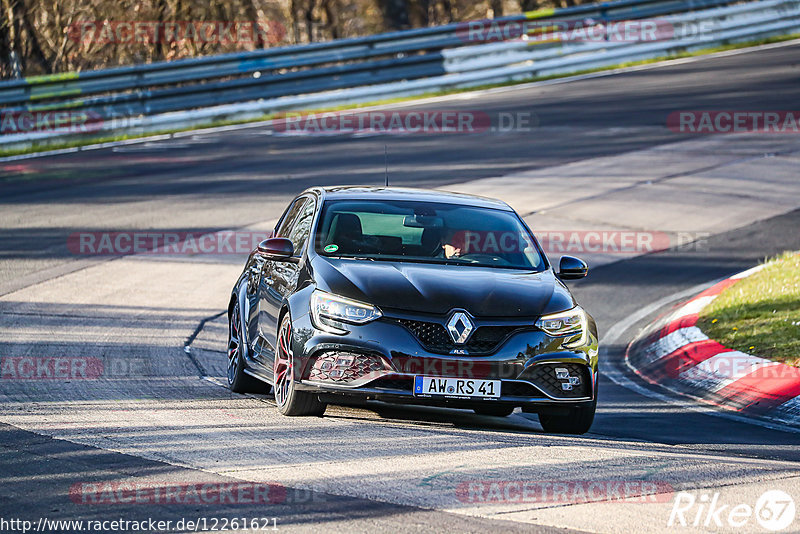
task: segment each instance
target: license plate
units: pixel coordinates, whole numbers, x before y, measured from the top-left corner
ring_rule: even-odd
[[[456,398],[500,398],[501,380],[489,380],[433,377],[416,376],[415,380],[414,395],[422,397],[442,396]]]

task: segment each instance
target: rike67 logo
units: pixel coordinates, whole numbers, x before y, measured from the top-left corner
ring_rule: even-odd
[[[727,530],[731,528],[741,529],[747,532],[753,532],[757,530],[756,524],[767,531],[776,532],[785,531],[792,527],[796,512],[795,502],[789,494],[780,490],[767,490],[752,505],[745,502],[735,503],[727,502],[720,497],[720,493],[696,492],[680,492],[676,494],[667,524],[668,527],[686,527],[695,530],[702,526],[704,530],[717,528]]]

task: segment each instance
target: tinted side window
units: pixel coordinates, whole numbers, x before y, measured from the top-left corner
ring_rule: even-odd
[[[296,256],[301,254],[310,236],[310,231],[314,217],[315,209],[315,202],[311,199],[307,199],[301,209],[293,227],[289,231],[287,237],[292,241]]]
[[[307,202],[307,198],[300,198],[295,200],[287,211],[275,233],[275,237],[288,237],[288,233],[289,233],[305,203]]]

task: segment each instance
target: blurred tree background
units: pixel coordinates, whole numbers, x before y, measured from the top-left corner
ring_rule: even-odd
[[[83,70],[190,57],[367,35],[387,31],[422,27],[494,17],[546,7],[564,7],[581,3],[580,0],[214,0],[0,0],[0,79]],[[186,33],[177,34],[181,38],[165,39],[106,38],[124,23],[153,24],[177,23],[183,30],[206,22],[259,23],[268,30],[251,39],[186,38]],[[93,33],[84,30],[97,27]],[[100,29],[113,32],[103,34]]]

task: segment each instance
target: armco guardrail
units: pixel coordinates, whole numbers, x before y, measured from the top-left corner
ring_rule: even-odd
[[[310,81],[316,91],[360,85],[367,81],[379,83],[395,80],[420,78],[442,74],[440,50],[463,45],[463,23],[294,47],[268,49],[251,52],[94,71],[37,77],[24,80],[0,83],[0,104],[12,110],[36,111],[80,107],[93,108],[101,115],[126,116],[186,109],[186,95],[198,99],[194,107],[238,101],[253,94],[260,98],[296,94],[298,82]],[[493,20],[500,25],[532,20],[597,18],[606,21],[638,18],[713,5],[728,4],[731,0],[622,0],[612,3],[587,5],[559,10],[543,10]],[[171,96],[180,96],[180,107],[168,103]],[[212,85],[208,81],[229,77],[238,78]],[[154,88],[181,83],[180,88],[159,90]],[[376,72],[375,80],[368,80],[364,73]],[[282,69],[307,69],[286,73],[277,73]],[[85,98],[92,95],[112,92],[108,96]],[[223,92],[228,94],[214,98],[213,92]],[[320,79],[328,79],[328,84],[320,85]],[[334,67],[311,68],[339,63]]]
[[[459,24],[307,45],[73,74],[0,82],[0,102],[10,114],[64,109],[85,111],[98,121],[96,131],[130,130],[147,131],[204,124],[222,118],[248,118],[274,111],[336,105],[537,76],[574,72],[722,44],[800,31],[800,0],[767,0],[730,5],[730,0],[659,1],[655,0],[621,0],[617,2],[530,13],[490,21],[500,26],[531,20],[583,21],[594,16],[603,23],[658,17],[659,31],[669,30],[656,38],[577,42],[539,42],[534,38],[495,42],[465,39],[467,26]],[[64,131],[6,132],[0,138],[5,146],[64,136]]]
[[[670,53],[706,47],[718,43],[752,39],[778,33],[791,33],[800,29],[800,3],[796,0],[767,0],[757,2],[664,17],[658,20],[661,31],[666,30],[672,33],[668,38],[658,38],[654,41],[588,42],[566,44],[559,48],[543,50],[532,49],[523,42],[502,43],[443,51],[447,73],[483,72],[487,79],[496,80],[499,73],[492,69],[512,66],[504,72],[507,78],[521,73],[542,76],[605,66],[622,62],[650,59]],[[534,62],[522,67],[514,67],[524,62]]]
[[[109,91],[141,89],[157,85],[180,83],[226,77],[284,68],[296,68],[330,63],[428,51],[463,45],[459,32],[463,24],[454,24],[290,47],[275,48],[247,52],[76,73],[67,73],[33,77],[0,83],[0,105],[10,105],[55,98],[95,94]],[[507,24],[532,20],[594,18],[601,20],[616,20],[649,16],[643,9],[650,6],[661,6],[660,13],[666,13],[694,9],[711,4],[728,4],[731,0],[619,0],[611,3],[591,4],[556,10],[546,9],[494,19],[496,23]]]

